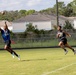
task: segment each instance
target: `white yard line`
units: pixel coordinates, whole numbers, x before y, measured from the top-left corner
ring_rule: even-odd
[[[55,70],[48,72],[47,72],[41,75],[48,75],[56,72],[67,68],[71,66],[76,64],[76,63],[72,63],[72,64],[65,66]]]

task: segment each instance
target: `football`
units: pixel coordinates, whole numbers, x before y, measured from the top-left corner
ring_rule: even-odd
[[[61,31],[59,34],[59,37],[62,37],[63,35],[63,33]]]

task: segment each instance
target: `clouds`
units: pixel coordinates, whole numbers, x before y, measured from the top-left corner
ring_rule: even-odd
[[[0,0],[0,11],[5,10],[16,10],[27,9],[25,10],[33,9],[38,10],[45,9],[50,7],[54,7],[53,6],[56,2],[56,0]],[[60,1],[64,1],[66,4],[74,0],[57,0]]]
[[[67,1],[70,2],[74,0],[57,0],[59,1],[63,1],[63,2]]]
[[[67,4],[73,1],[74,0],[57,0],[63,2],[66,4]]]
[[[32,9],[39,10],[48,8],[53,6],[54,5],[50,3],[52,2],[48,0],[28,0],[28,2],[26,4],[27,8],[31,9],[30,8]],[[53,0],[52,1],[53,3]]]
[[[0,5],[0,10],[11,10],[17,7],[17,5],[19,5],[21,3],[16,0],[1,0]]]
[[[42,0],[28,0],[28,1],[26,5],[30,7],[33,6],[40,4]]]

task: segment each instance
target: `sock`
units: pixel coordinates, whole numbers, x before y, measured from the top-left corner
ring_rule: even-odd
[[[65,49],[64,47],[64,51],[68,51]]]
[[[14,52],[11,52],[12,55],[14,55]]]
[[[11,53],[18,57],[18,56],[19,55],[14,52]]]
[[[73,52],[76,50],[72,49]]]

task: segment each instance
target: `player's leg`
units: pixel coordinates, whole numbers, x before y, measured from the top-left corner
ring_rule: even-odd
[[[65,52],[65,56],[68,52],[66,49],[63,41],[61,41],[60,40],[59,45]]]
[[[20,56],[14,51],[12,50],[11,45],[11,41],[7,41],[5,46],[4,49],[11,53],[14,59],[14,55],[18,57],[19,61],[20,60]]]
[[[8,49],[16,56],[18,57],[19,55],[14,51],[13,50],[10,46]]]
[[[63,50],[64,48],[64,51],[66,51],[65,47],[62,41],[61,42],[60,40],[59,45]]]
[[[18,55],[14,50],[13,52],[12,48],[5,46],[5,51],[6,49],[9,53],[13,54],[12,55],[14,59],[14,55],[18,57],[19,61],[20,59],[20,55]]]
[[[8,48],[12,53],[12,55],[16,55],[14,56],[18,57],[19,61],[20,59],[20,55],[19,55],[14,51],[13,50],[11,47],[11,42],[10,40],[8,44]]]
[[[12,51],[9,49],[11,42],[10,40],[6,41],[5,44],[4,49],[11,53],[12,55]]]
[[[13,53],[9,50],[7,45],[5,45],[4,48],[6,50],[10,53],[12,54]]]
[[[12,55],[14,59],[14,53],[9,49],[7,45],[5,45],[4,49],[8,51],[8,52],[12,54]]]
[[[65,45],[65,46],[72,50],[74,53],[75,55],[76,53],[76,52],[68,43],[66,44]]]
[[[20,59],[20,55],[19,55],[14,51],[13,50],[11,47],[8,48],[12,53],[14,59],[14,54],[17,58],[18,56],[19,61]]]

